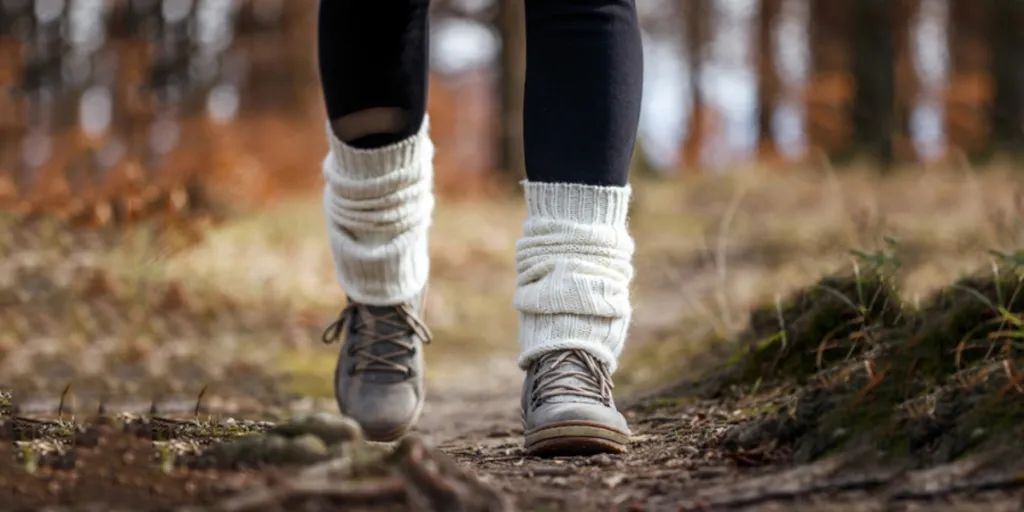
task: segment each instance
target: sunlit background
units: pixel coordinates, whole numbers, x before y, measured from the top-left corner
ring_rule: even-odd
[[[1022,146],[1024,87],[1024,41],[1024,6],[1014,0],[637,0],[645,39],[645,86],[637,163],[654,173],[729,172],[748,164],[782,165],[827,157],[838,164],[862,156],[883,166],[941,162],[951,158],[986,159],[1002,149]],[[315,66],[315,1],[301,0],[0,0],[0,203],[21,210],[31,204],[79,202],[110,187],[181,189],[187,203],[192,184],[220,174],[240,195],[261,196],[315,183],[318,159],[323,150],[320,95]],[[523,70],[521,3],[514,0],[438,0],[433,10],[431,103],[435,138],[445,149],[436,163],[440,174],[464,183],[467,176],[521,175],[519,111]]]
[[[95,376],[134,400],[146,401],[136,374],[182,375],[182,385],[226,384],[224,375],[267,374],[269,393],[290,404],[283,390],[331,409],[335,347],[320,344],[320,335],[346,299],[336,282],[321,204],[321,164],[327,149],[316,50],[317,3],[312,0],[0,0],[0,382],[50,401],[73,374]],[[1012,254],[1024,244],[1024,189],[1018,169],[1024,153],[1024,0],[637,0],[645,42],[644,104],[634,167],[630,230],[637,241],[635,301],[630,346],[617,377],[619,389],[642,389],[689,370],[693,354],[743,331],[751,311],[827,274],[849,269],[851,249],[873,254],[898,238],[906,296],[921,296],[988,261],[993,249]],[[523,173],[521,116],[525,49],[522,0],[433,0],[429,111],[438,191],[430,238],[431,280],[426,320],[439,341],[429,352],[432,379],[461,392],[485,381],[505,405],[516,403],[520,376],[515,363],[514,254],[525,208],[514,187]],[[234,402],[222,396],[250,395],[250,384],[207,394],[238,410],[266,403],[266,395]],[[172,371],[175,360],[202,370]],[[455,416],[433,415],[438,426]]]

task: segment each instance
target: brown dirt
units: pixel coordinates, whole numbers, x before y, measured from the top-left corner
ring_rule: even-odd
[[[461,465],[438,479],[468,482],[485,505],[463,510],[500,510],[493,492],[503,493],[518,510],[992,510],[1019,510],[1021,499],[1020,464],[994,472],[968,459],[898,476],[896,471],[862,467],[857,461],[843,457],[793,465],[784,449],[738,451],[727,448],[722,441],[733,429],[751,424],[753,419],[730,400],[645,399],[629,405],[627,413],[636,435],[627,455],[543,459],[523,456],[515,405],[514,367],[495,363],[482,389],[446,388],[432,390],[430,405],[417,435]],[[138,430],[133,434],[118,434],[111,430],[103,441],[79,442],[77,463],[69,470],[42,470],[32,476],[13,464],[0,478],[0,489],[9,501],[24,510],[61,504],[80,510],[88,503],[125,509],[168,510],[185,505],[221,505],[258,491],[274,496],[253,498],[257,505],[243,510],[290,510],[301,503],[305,510],[408,510],[409,488],[414,488],[409,476],[360,480],[327,478],[313,467],[179,468],[170,473],[161,472],[148,431]],[[443,503],[444,483],[415,493],[442,496],[422,503]],[[448,461],[446,456],[422,449],[421,455]],[[428,507],[411,509],[454,510]],[[414,443],[403,445],[407,452]]]
[[[415,438],[407,438],[383,458],[357,462],[353,449],[330,460],[327,453],[313,458],[307,450],[301,457],[293,446],[255,456],[251,446],[248,453],[220,449],[231,441],[222,440],[201,454],[190,457],[180,454],[172,460],[155,444],[170,439],[187,440],[187,434],[170,430],[189,426],[187,420],[155,419],[117,420],[107,417],[79,425],[69,437],[30,432],[46,423],[21,418],[5,420],[5,439],[16,438],[23,444],[33,437],[50,444],[60,439],[66,443],[62,449],[47,449],[38,444],[31,463],[24,448],[4,444],[4,455],[22,466],[0,475],[0,491],[6,496],[5,505],[23,511],[55,506],[78,510],[113,507],[137,510],[173,510],[188,506],[203,506],[223,510],[331,510],[340,508],[360,510],[448,509],[452,504],[466,510],[493,510],[505,506],[505,498],[482,484],[442,454],[431,450]],[[346,470],[336,461],[358,464],[358,471]],[[194,441],[217,443],[208,438]]]

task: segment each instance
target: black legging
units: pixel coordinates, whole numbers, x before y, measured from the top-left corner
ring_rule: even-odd
[[[641,39],[634,0],[525,0],[527,44],[524,128],[526,173],[529,181],[578,183],[596,185],[625,185],[635,141],[641,101],[642,75]],[[428,74],[428,0],[321,0],[319,14],[319,63],[328,116],[332,121],[356,112],[379,107],[398,107],[408,114],[405,129],[397,133],[370,135],[349,142],[359,148],[378,148],[404,139],[418,132],[426,113]]]

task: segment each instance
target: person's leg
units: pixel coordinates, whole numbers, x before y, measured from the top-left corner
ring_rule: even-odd
[[[624,344],[631,315],[629,288],[633,275],[634,243],[626,227],[629,198],[628,174],[639,117],[642,81],[641,37],[633,0],[526,0],[527,66],[524,121],[527,181],[524,185],[528,211],[516,257],[518,280],[514,303],[520,315],[520,365],[527,373],[523,391],[526,449],[532,453],[624,451],[630,433],[612,398],[612,375]]]
[[[325,343],[344,337],[335,379],[339,409],[359,422],[370,439],[384,441],[400,437],[418,419],[423,403],[423,364],[421,344],[429,341],[429,333],[419,319],[429,268],[427,233],[434,205],[432,157],[434,149],[429,137],[426,111],[428,51],[428,0],[321,0],[319,14],[319,66],[328,117],[326,129],[330,150],[323,163],[324,203],[330,244],[338,280],[350,300],[337,321],[324,334]]]

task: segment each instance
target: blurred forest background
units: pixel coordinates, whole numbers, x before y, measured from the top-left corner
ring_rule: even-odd
[[[95,225],[197,209],[215,189],[257,202],[319,185],[319,163],[325,151],[315,43],[316,2],[312,0],[0,0],[0,209],[53,214]],[[637,0],[645,38],[645,90],[636,171],[664,175],[737,171],[752,165],[785,168],[808,162],[893,167],[962,163],[981,165],[1014,162],[1024,147],[1024,0]],[[522,0],[434,0],[430,108],[437,153],[438,186],[444,194],[470,194],[522,174],[521,112],[525,46]]]

